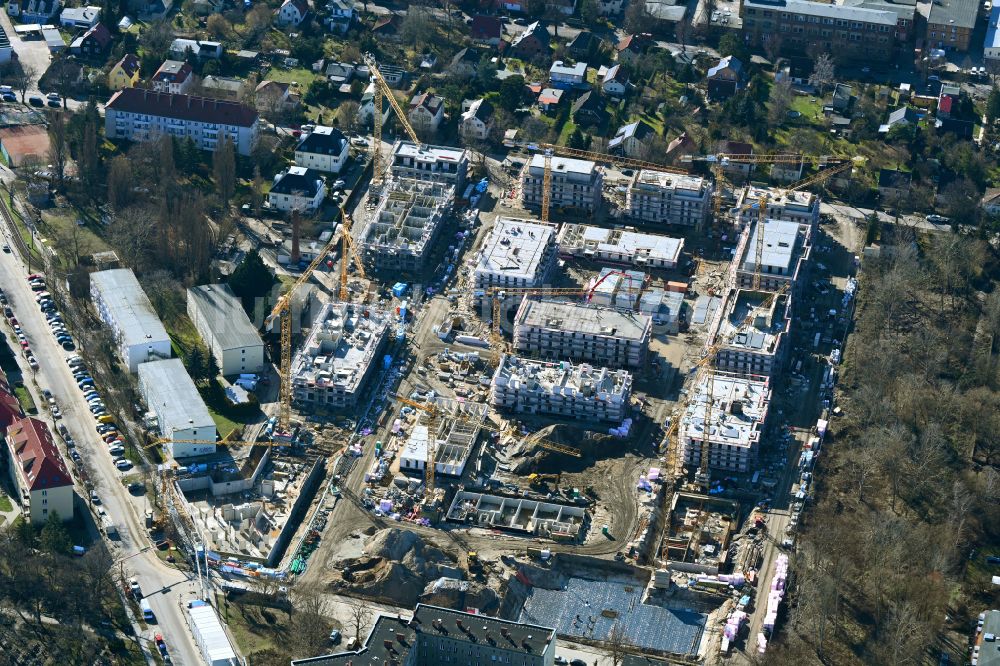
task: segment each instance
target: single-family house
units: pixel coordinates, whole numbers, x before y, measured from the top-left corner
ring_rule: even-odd
[[[655,130],[643,121],[637,121],[620,127],[613,138],[608,141],[608,153],[619,155],[627,157],[636,157],[642,153],[649,139],[656,136]]]
[[[189,55],[199,59],[221,59],[223,48],[220,42],[213,41],[195,40],[183,38],[176,38],[171,44],[169,52],[174,59],[183,60],[187,59]]]
[[[84,6],[82,7],[67,7],[61,12],[59,21],[62,26],[71,28],[84,29],[88,29],[94,26],[99,22],[101,13],[101,8],[96,6]]]
[[[30,417],[25,417],[13,422],[6,432],[7,461],[11,485],[16,491],[15,501],[25,518],[34,525],[41,525],[54,513],[63,521],[71,521],[74,515],[74,487],[73,480],[48,427],[43,421]]]
[[[605,101],[596,91],[588,90],[575,101],[571,111],[574,121],[577,125],[584,126],[601,125],[605,123],[609,116],[605,108]]]
[[[412,126],[417,130],[418,134],[422,131],[436,132],[444,119],[444,98],[426,92],[414,96],[410,101],[407,112],[407,116]]]
[[[470,25],[470,35],[473,42],[494,47],[499,46],[502,39],[502,24],[500,18],[496,16],[477,15],[472,17],[472,21]]]
[[[776,70],[775,77],[775,82],[788,82],[793,85],[812,88],[809,84],[809,79],[813,69],[813,65],[811,60],[807,58],[797,57],[793,57],[788,59],[783,59]]]
[[[602,43],[602,39],[591,31],[584,30],[579,32],[575,38],[568,43],[566,51],[568,55],[576,60],[590,61],[596,56]]]
[[[174,60],[166,60],[160,67],[151,79],[151,87],[153,91],[177,94],[185,94],[190,90],[194,83],[193,68],[188,62]]]
[[[276,23],[280,26],[285,27],[295,27],[302,23],[309,11],[309,6],[306,0],[285,0],[278,10],[276,19]]]
[[[323,172],[339,174],[345,165],[349,155],[349,143],[347,137],[338,129],[325,126],[316,126],[312,131],[303,135],[294,151],[294,157],[296,165]]]
[[[338,86],[346,83],[350,83],[358,69],[355,64],[343,62],[333,62],[326,65],[324,73],[328,80],[333,84]]]
[[[908,106],[904,105],[890,113],[886,122],[879,127],[879,132],[884,134],[889,132],[892,127],[899,125],[910,125],[915,124],[920,120],[916,110]]]
[[[468,79],[476,75],[483,55],[480,51],[472,47],[468,47],[462,49],[453,57],[446,70],[450,75],[464,79]]]
[[[200,89],[198,93],[206,97],[236,101],[244,98],[248,91],[248,85],[247,81],[237,78],[212,75],[208,75],[203,78],[199,86]]]
[[[598,11],[601,16],[615,16],[622,13],[624,5],[624,0],[597,0],[597,5]]]
[[[679,159],[686,154],[690,154],[698,149],[696,142],[687,135],[686,130],[668,144],[664,159],[668,162],[673,162]]]
[[[375,91],[375,83],[370,81],[363,94],[359,105],[358,116],[359,123],[366,126],[373,124],[375,111],[374,103]],[[383,103],[382,108],[383,123],[387,122],[390,116],[393,112],[392,107]]]
[[[949,118],[958,113],[958,105],[961,95],[960,87],[956,85],[943,83],[940,87],[937,106],[936,116],[939,119]]]
[[[1000,188],[988,188],[985,193],[981,201],[981,206],[986,214],[993,216],[1000,216]]]
[[[459,134],[468,141],[474,140],[483,141],[487,139],[493,126],[494,114],[493,106],[484,99],[463,101],[461,118],[459,128]]]
[[[878,191],[881,198],[882,205],[891,207],[896,206],[909,195],[912,179],[912,174],[894,169],[881,169],[879,173],[878,184]]]
[[[853,104],[854,99],[852,86],[841,83],[837,83],[834,87],[831,100],[830,107],[833,112],[840,114],[844,114],[848,112]]]
[[[276,175],[271,189],[268,194],[268,201],[271,209],[289,213],[294,210],[305,213],[315,212],[323,202],[327,190],[325,182],[320,172],[315,170],[300,166],[291,166]]]
[[[579,62],[572,65],[565,64],[563,61],[557,60],[550,67],[550,82],[553,87],[565,89],[571,89],[576,87],[580,87],[586,84],[586,77],[587,63],[583,62]]]
[[[133,54],[127,54],[113,66],[108,75],[108,87],[112,90],[119,90],[126,87],[134,87],[139,80],[140,76],[140,62],[137,56]]]
[[[59,13],[62,7],[62,0],[9,0],[7,4],[7,12],[9,16],[19,18],[22,23],[30,24],[35,23],[44,25],[51,23],[52,17]]]
[[[528,26],[518,35],[513,39],[505,50],[505,54],[521,59],[530,60],[539,55],[546,55],[551,51],[550,36],[546,26],[537,20]]]
[[[619,62],[607,69],[602,78],[601,85],[603,92],[609,96],[618,99],[625,97],[629,87],[629,79],[627,73]]]
[[[266,80],[259,83],[255,90],[255,100],[258,111],[265,115],[279,113],[297,108],[301,101],[299,96],[292,93],[289,83]]]
[[[324,25],[332,32],[344,34],[348,31],[354,22],[356,14],[352,0],[329,0],[326,6],[328,15],[324,20]]]
[[[379,15],[376,19],[371,29],[374,36],[394,40],[398,39],[399,28],[401,21],[399,16],[393,13]]]
[[[565,96],[565,90],[551,88],[545,88],[540,91],[537,99],[537,103],[540,109],[544,112],[552,112],[556,111],[562,102]]]
[[[618,59],[623,62],[632,62],[637,58],[642,56],[654,42],[653,38],[651,33],[636,33],[623,38],[616,44],[615,49]]]
[[[112,43],[112,36],[107,28],[101,22],[94,26],[72,41],[70,45],[70,52],[84,59],[97,59],[103,57],[107,52]]]
[[[728,155],[739,157],[749,157],[754,154],[753,147],[750,143],[735,141],[724,141],[721,152]],[[755,169],[753,163],[741,162],[737,160],[731,160],[724,167],[724,172],[731,176],[736,176],[746,178],[750,176]]]
[[[709,69],[706,76],[708,89],[708,99],[717,102],[726,100],[733,96],[745,86],[745,71],[742,62],[733,56],[725,56],[716,65]]]

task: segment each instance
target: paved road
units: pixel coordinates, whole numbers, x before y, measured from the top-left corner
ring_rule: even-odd
[[[884,224],[899,224],[923,231],[935,231],[945,233],[951,233],[951,226],[947,224],[936,224],[928,222],[924,215],[901,215],[897,218],[883,211],[878,211],[879,220]],[[849,218],[858,223],[863,223],[864,219],[874,213],[873,209],[861,208],[844,204],[834,204],[821,202],[820,210],[821,214],[833,215],[838,217]]]
[[[71,433],[85,462],[91,481],[95,484],[105,510],[117,526],[121,540],[111,542],[113,556],[118,560],[128,557],[124,564],[126,576],[136,575],[149,600],[158,622],[145,633],[150,640],[154,632],[163,634],[175,664],[195,665],[204,663],[186,625],[182,605],[194,596],[189,576],[160,561],[153,550],[140,551],[149,545],[135,510],[135,502],[121,482],[121,473],[114,466],[96,432],[93,419],[65,361],[68,354],[56,344],[26,282],[27,271],[17,254],[0,254],[0,280],[40,366],[34,377],[38,385],[51,391],[63,413],[63,422]],[[13,245],[9,229],[3,228],[4,241]]]

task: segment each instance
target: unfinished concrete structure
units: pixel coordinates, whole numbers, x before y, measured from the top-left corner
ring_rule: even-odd
[[[759,218],[759,202],[762,197],[767,196],[766,218],[770,219],[795,222],[812,227],[819,221],[820,199],[815,194],[804,191],[791,191],[779,188],[773,188],[750,185],[739,191],[735,208],[738,212],[738,220],[744,224]]]
[[[763,225],[763,236],[764,244],[760,274],[760,290],[774,292],[786,287],[793,292],[811,252],[811,226],[797,222],[767,219]],[[756,253],[760,223],[755,220],[742,232],[734,255],[732,284],[741,289],[752,289],[756,267]]]
[[[499,217],[477,257],[472,273],[472,280],[477,300],[482,298],[489,287],[518,288],[537,287],[545,284],[555,266],[557,253],[556,230],[553,226],[535,221],[517,218]]]
[[[658,559],[670,570],[690,573],[715,574],[727,563],[731,539],[738,525],[739,505],[729,500],[710,496],[679,492],[674,494]]]
[[[706,373],[692,389],[692,396],[683,415],[677,432],[685,465],[700,466],[703,445],[707,434],[710,468],[746,473],[757,456],[761,437],[769,407],[771,391],[767,377],[740,377],[730,373],[708,370],[713,373],[711,402],[706,425],[706,406],[709,400],[708,390],[709,380]]]
[[[633,310],[648,281],[647,275],[640,271],[620,271],[605,267],[591,282],[591,289],[589,293],[589,300],[591,304],[628,310]]]
[[[452,186],[458,193],[464,185],[469,163],[469,155],[466,149],[429,145],[418,145],[411,142],[400,140],[393,145],[390,172],[393,178],[404,178]]]
[[[431,182],[423,182],[401,177],[390,182],[386,188],[377,207],[366,218],[365,225],[357,236],[366,265],[377,271],[418,272],[425,268],[437,238],[454,200],[454,186]]]
[[[617,263],[643,267],[672,269],[677,267],[683,246],[684,240],[660,235],[640,233],[629,229],[607,229],[595,226],[579,224],[565,224],[558,237],[560,255],[580,257],[606,262]]]
[[[305,407],[340,409],[353,407],[357,402],[368,379],[381,364],[381,353],[387,344],[391,316],[387,313],[364,305],[331,302],[324,304],[303,347],[294,357],[291,371],[294,402]]]
[[[679,332],[681,314],[684,308],[684,293],[666,290],[662,288],[656,287],[645,290],[642,294],[639,301],[639,312],[651,317],[654,324],[658,326],[663,326],[668,334],[675,334]]]
[[[637,172],[633,177],[626,195],[626,214],[633,219],[654,224],[669,224],[685,226],[698,226],[704,222],[709,211],[713,187],[711,181],[701,177],[643,169]]]
[[[501,497],[464,491],[458,491],[447,513],[447,519],[454,522],[465,523],[488,528],[523,532],[559,540],[575,540],[580,534],[585,522],[586,512],[582,507],[561,505],[525,499]]]
[[[592,212],[599,206],[603,187],[603,175],[594,162],[553,156],[551,160],[551,190],[550,207],[561,209],[572,209]],[[541,209],[544,178],[544,154],[535,154],[530,162],[523,170],[521,179],[523,204],[526,208],[537,210]]]
[[[632,376],[627,370],[611,370],[586,364],[574,365],[567,361],[555,362],[534,361],[510,355],[502,355],[491,382],[490,403],[495,408],[519,413],[556,415],[591,421],[622,421],[628,414],[632,385]]]
[[[646,360],[652,328],[652,319],[647,315],[584,304],[524,298],[514,318],[514,348],[519,355],[592,362],[611,367],[641,367]]]
[[[791,319],[791,297],[786,293],[775,299],[772,294],[731,288],[724,297],[722,306],[718,310],[707,345],[711,346],[721,341],[725,343],[716,351],[715,368],[742,375],[773,376],[774,371],[780,367],[785,351],[782,343],[789,330]]]
[[[426,414],[421,414],[421,423],[413,427],[407,440],[400,452],[400,470],[407,473],[424,475],[433,445],[435,475],[459,477],[464,473],[465,467],[471,455],[487,412],[486,406],[478,403],[462,402],[438,397],[430,404],[436,409],[433,419]]]

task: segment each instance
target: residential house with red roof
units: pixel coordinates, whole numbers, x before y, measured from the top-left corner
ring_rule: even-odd
[[[495,16],[490,16],[478,15],[473,17],[470,26],[470,33],[473,41],[480,44],[486,44],[492,46],[498,46],[502,38],[502,24],[499,17]]]
[[[105,55],[112,42],[112,35],[106,26],[102,23],[99,23],[94,26],[72,41],[70,45],[70,52],[81,57],[97,59]]]
[[[444,119],[444,98],[428,93],[423,93],[414,96],[411,100],[408,108],[407,115],[410,122],[419,135],[422,131],[436,132]]]
[[[249,155],[256,144],[259,133],[259,115],[257,110],[240,103],[180,94],[161,93],[137,88],[126,88],[115,93],[105,105],[105,123],[106,137],[112,140],[147,141],[157,139],[163,135],[190,137],[200,149],[214,151],[225,136],[229,135],[238,154]]]
[[[23,417],[23,412],[19,401],[13,391],[5,374],[0,369],[0,428],[6,429],[14,422]]]
[[[17,499],[27,520],[34,524],[43,524],[54,511],[64,522],[73,519],[74,488],[71,475],[45,423],[35,418],[27,417],[13,422],[6,433],[8,471],[11,482],[17,489]]]
[[[308,3],[304,0],[285,0],[277,12],[277,17],[276,22],[281,26],[285,27],[292,26],[298,26],[305,18],[308,13],[309,9]]]
[[[165,60],[151,79],[151,86],[154,91],[159,92],[177,94],[186,94],[194,84],[193,68],[188,62],[176,60]]]

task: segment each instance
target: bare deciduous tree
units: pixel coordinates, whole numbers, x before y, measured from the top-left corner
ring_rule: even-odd
[[[833,59],[828,53],[822,53],[815,58],[813,71],[810,75],[809,80],[809,84],[817,88],[821,93],[825,92],[826,87],[834,80],[835,72],[835,68]]]

